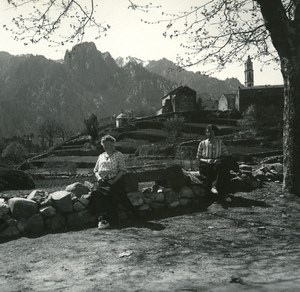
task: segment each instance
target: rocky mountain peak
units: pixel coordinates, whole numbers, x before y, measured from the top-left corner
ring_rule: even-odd
[[[123,67],[127,65],[129,63],[141,64],[144,68],[150,62],[148,61],[142,60],[138,58],[130,56],[126,56],[128,57],[118,57],[116,60],[117,65],[122,68]]]

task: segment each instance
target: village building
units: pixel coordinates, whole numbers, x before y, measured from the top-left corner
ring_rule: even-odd
[[[250,105],[257,105],[267,107],[272,105],[273,106],[283,108],[284,98],[284,85],[265,85],[263,86],[255,86],[251,87],[239,88],[236,97],[235,102],[236,100],[235,107],[239,112],[245,112]]]
[[[116,128],[124,127],[125,126],[129,123],[130,119],[130,116],[124,113],[119,114],[116,118]]]
[[[235,107],[236,99],[236,94],[223,94],[220,98],[218,102],[218,110],[223,111],[230,110],[234,110],[236,106]]]
[[[223,94],[220,98],[218,104],[218,110],[222,111],[231,110],[236,110],[242,113],[245,112],[250,105],[256,105],[263,106],[267,107],[271,105],[283,109],[284,85],[266,85],[254,86],[254,75],[253,64],[249,55],[245,64],[245,87],[239,87],[235,94]]]
[[[166,113],[171,113],[187,111],[195,111],[196,107],[196,98],[197,94],[196,91],[187,86],[181,86],[162,97],[162,107],[157,110],[156,114],[158,115]]]

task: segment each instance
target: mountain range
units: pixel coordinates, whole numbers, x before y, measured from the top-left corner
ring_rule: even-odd
[[[124,109],[132,109],[136,115],[154,114],[156,109],[161,106],[161,97],[180,85],[186,85],[196,90],[201,99],[216,99],[223,93],[235,92],[241,84],[237,79],[228,79],[223,81],[184,70],[178,71],[175,64],[166,59],[144,62],[135,58],[120,59],[114,60],[108,52],[103,53],[98,51],[94,43],[86,42],[75,46],[71,50],[66,52],[63,60],[57,61],[48,59],[43,56],[26,55],[14,56],[6,52],[0,52],[0,138],[5,137],[35,133],[44,120],[54,120],[62,125],[67,132],[76,132],[82,128],[84,119],[91,113],[96,114],[99,119],[120,113]]]

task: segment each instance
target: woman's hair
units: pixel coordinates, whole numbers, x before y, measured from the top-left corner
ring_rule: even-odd
[[[218,127],[217,126],[213,124],[210,124],[206,126],[206,130],[209,129],[213,130],[215,135],[218,135],[219,131]]]
[[[114,144],[116,143],[116,139],[114,137],[110,135],[106,135],[102,137],[101,140],[101,144],[103,144],[105,142],[109,142],[113,144]]]

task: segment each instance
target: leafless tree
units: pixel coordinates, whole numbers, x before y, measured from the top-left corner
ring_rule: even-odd
[[[109,24],[104,24],[96,21],[95,16],[97,5],[94,0],[11,0],[7,0],[8,3],[15,8],[18,12],[12,20],[12,26],[8,25],[4,25],[5,29],[13,33],[15,40],[22,40],[26,46],[29,43],[37,43],[43,39],[48,41],[52,45],[62,45],[68,42],[81,42],[85,35],[87,29],[92,28],[96,28],[99,37],[106,34],[110,27]],[[20,11],[26,7],[26,11],[31,11],[27,14],[24,14]]]
[[[155,21],[143,20],[148,23],[165,22],[166,26],[165,36],[172,38],[182,36],[189,38],[182,45],[186,50],[186,56],[178,56],[178,62],[183,66],[191,66],[195,64],[215,64],[217,69],[222,69],[226,63],[244,59],[249,52],[255,52],[255,58],[267,63],[273,60],[277,61],[281,69],[285,89],[283,139],[284,161],[284,181],[283,188],[292,193],[300,194],[300,126],[300,93],[300,0],[202,0],[194,7],[187,7],[186,11],[176,14],[169,14],[164,11],[161,12],[161,19]],[[43,38],[50,40],[50,38],[66,20],[70,21],[70,28],[74,29],[73,34],[66,38],[66,41],[76,40],[81,41],[88,26],[95,26],[99,28],[99,36],[109,30],[109,25],[102,25],[94,19],[95,3],[101,3],[97,0],[85,1],[86,5],[80,5],[84,1],[62,0],[50,0],[45,2],[44,10],[33,8],[31,18],[19,14],[14,21],[18,29],[17,38],[23,38],[24,33],[31,33],[31,40],[33,44]],[[152,3],[143,6],[136,4],[139,0],[129,1],[129,9],[147,11],[153,7]],[[28,4],[36,4],[42,1],[32,0],[25,1],[17,0],[6,0],[16,7]],[[55,10],[57,14],[49,14]]]
[[[43,118],[45,119],[40,119],[38,122],[38,134],[41,139],[41,143],[43,148],[46,148],[45,141],[49,142],[48,143],[48,147],[50,147],[54,145],[54,138],[59,136],[64,132],[64,128],[62,126],[56,119],[52,118]]]

